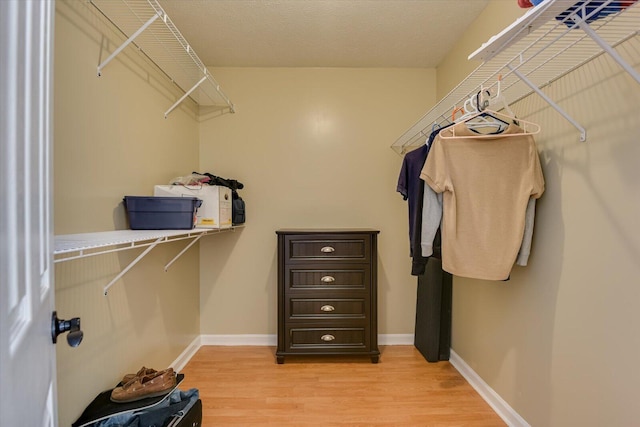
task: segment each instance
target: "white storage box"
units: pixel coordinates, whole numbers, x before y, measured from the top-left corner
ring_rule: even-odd
[[[154,188],[154,196],[175,197],[196,197],[202,200],[202,205],[198,208],[196,216],[196,227],[201,228],[230,228],[232,225],[232,198],[231,189],[227,187],[206,185],[199,186],[169,185],[156,185]]]

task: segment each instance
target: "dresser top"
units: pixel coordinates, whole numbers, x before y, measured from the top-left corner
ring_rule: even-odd
[[[352,234],[356,233],[365,234],[377,234],[381,232],[378,230],[367,228],[325,228],[327,229],[319,228],[291,228],[289,229],[282,229],[276,230],[276,234]]]

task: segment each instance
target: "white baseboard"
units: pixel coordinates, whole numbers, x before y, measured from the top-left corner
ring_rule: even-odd
[[[177,358],[170,366],[172,366],[176,372],[180,372],[186,365],[189,361],[195,354],[201,346],[201,336],[197,336],[187,347]]]
[[[381,334],[377,336],[379,345],[414,345],[414,334]]]
[[[277,346],[277,336],[274,334],[243,334],[241,335],[201,335],[201,345],[237,346]]]
[[[449,361],[479,394],[493,409],[509,427],[531,427],[529,423],[523,418],[482,379],[461,357],[451,350],[450,359]]]

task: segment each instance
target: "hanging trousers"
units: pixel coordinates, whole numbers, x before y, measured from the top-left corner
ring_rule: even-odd
[[[442,261],[435,257],[431,257],[428,262],[424,273],[418,276],[416,318],[414,344],[428,362],[436,362],[442,360],[449,360],[450,355],[451,337],[452,282],[452,275],[442,270]]]

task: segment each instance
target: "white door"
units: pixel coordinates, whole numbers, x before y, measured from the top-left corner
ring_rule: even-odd
[[[51,321],[54,299],[51,202],[52,68],[54,1],[30,0],[0,0],[0,427],[19,427],[57,426],[55,352],[51,334]]]

